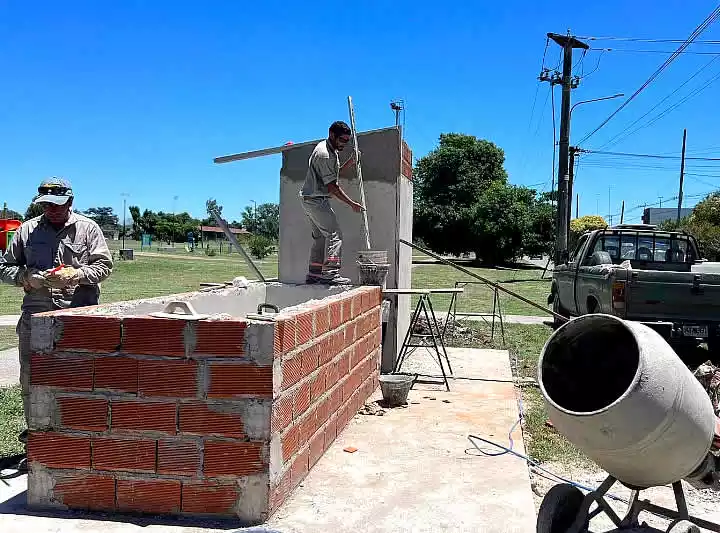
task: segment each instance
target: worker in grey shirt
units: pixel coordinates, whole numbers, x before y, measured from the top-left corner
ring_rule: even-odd
[[[42,182],[33,203],[43,206],[43,215],[24,222],[16,232],[4,256],[0,257],[0,281],[22,287],[25,293],[22,305],[22,313],[17,328],[19,339],[20,378],[26,423],[29,417],[30,351],[31,314],[67,308],[95,305],[99,303],[100,283],[111,274],[113,265],[112,258],[101,229],[96,222],[71,210],[74,197],[70,182],[59,178],[52,178]],[[23,441],[26,435],[25,431],[20,437]]]
[[[303,208],[311,225],[313,242],[310,250],[309,267],[306,283],[349,284],[351,280],[340,276],[342,235],[336,215],[329,200],[333,195],[348,205],[356,212],[361,212],[364,208],[361,204],[354,201],[340,188],[338,181],[340,171],[355,161],[353,155],[341,166],[339,160],[339,154],[350,140],[351,130],[345,122],[337,121],[330,126],[328,138],[317,145],[310,156],[308,169],[303,187],[300,193]]]

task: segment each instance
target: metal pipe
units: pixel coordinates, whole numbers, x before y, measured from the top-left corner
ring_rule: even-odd
[[[438,255],[413,243],[407,241],[403,239],[398,239],[401,243],[422,252],[435,259],[458,270],[463,273],[516,298],[546,313],[563,322],[567,322],[568,318],[554,312],[514,292],[507,289],[496,283],[450,261],[445,259]]]

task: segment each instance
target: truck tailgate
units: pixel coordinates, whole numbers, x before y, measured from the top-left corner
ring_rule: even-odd
[[[674,320],[693,322],[694,321],[717,321],[720,317],[720,274],[689,272],[634,270],[627,271],[626,302],[627,318],[635,319]],[[624,277],[618,272],[619,280]]]

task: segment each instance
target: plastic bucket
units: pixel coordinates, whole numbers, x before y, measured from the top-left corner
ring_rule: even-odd
[[[384,402],[390,407],[394,407],[403,405],[407,403],[408,395],[414,384],[417,376],[413,374],[388,374],[379,376],[379,382]]]

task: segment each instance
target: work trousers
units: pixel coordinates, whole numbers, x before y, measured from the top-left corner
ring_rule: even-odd
[[[331,279],[339,275],[341,259],[342,235],[336,215],[330,204],[329,197],[306,197],[301,199],[303,208],[311,224],[313,241],[310,252],[308,277],[319,279]]]
[[[23,312],[16,328],[19,339],[19,343],[18,347],[20,368],[20,380],[24,414],[27,428],[29,425],[30,403],[30,380],[31,328],[31,314],[27,312]]]

